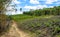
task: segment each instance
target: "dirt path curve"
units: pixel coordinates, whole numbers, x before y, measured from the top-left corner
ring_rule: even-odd
[[[16,22],[13,21],[12,27],[10,28],[9,32],[5,34],[2,36],[0,37],[32,37],[27,33],[25,33],[25,32],[18,29],[17,26]]]

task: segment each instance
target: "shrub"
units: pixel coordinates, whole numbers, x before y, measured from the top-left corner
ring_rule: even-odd
[[[10,22],[12,21],[8,20],[9,19],[7,15],[1,14],[0,15],[0,34],[1,34],[9,29],[10,25]]]

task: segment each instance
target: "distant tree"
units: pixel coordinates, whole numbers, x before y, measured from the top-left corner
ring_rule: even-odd
[[[32,9],[26,13],[25,11],[25,14],[31,15],[31,14],[35,16],[47,15],[60,15],[60,6],[55,6],[52,8],[45,8],[41,9],[33,10]]]
[[[22,8],[20,8],[20,11],[22,11]]]

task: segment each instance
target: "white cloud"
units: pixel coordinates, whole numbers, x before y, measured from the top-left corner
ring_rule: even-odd
[[[53,4],[51,3],[55,2],[59,0],[46,0],[46,4]]]
[[[6,9],[10,11],[6,11],[8,12],[5,14],[10,15],[21,14],[23,14],[23,11],[21,11],[18,9],[15,13],[15,10],[11,9],[14,7],[9,7]],[[18,8],[19,8],[19,7],[18,6]]]
[[[36,9],[36,7],[34,6],[26,6],[23,8],[30,9]]]
[[[39,4],[39,1],[37,0],[30,0],[30,3],[33,4]]]
[[[14,2],[15,4],[19,4],[22,3],[17,0],[12,0],[12,2]]]
[[[14,15],[18,14],[22,14],[24,13],[19,11],[15,12],[14,11],[12,12],[10,11],[5,14],[10,15]]]
[[[9,6],[11,7],[7,7],[7,10],[10,10],[14,7]]]
[[[11,14],[13,15],[18,14],[22,14],[24,13],[18,10],[17,12],[12,12]]]
[[[40,9],[47,8],[47,5],[38,5],[36,6],[27,6],[23,7],[26,9],[30,9],[28,10],[33,9],[33,10]]]

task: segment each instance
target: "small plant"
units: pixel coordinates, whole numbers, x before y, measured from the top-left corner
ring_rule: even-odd
[[[60,17],[55,16],[57,17],[47,18],[42,18],[38,19],[36,18],[31,20],[27,20],[23,22],[19,23],[21,22],[18,23],[18,28],[27,32],[28,31],[36,34],[37,36],[38,37],[45,37],[43,36],[50,37],[48,36],[53,37],[56,35],[60,33]]]

